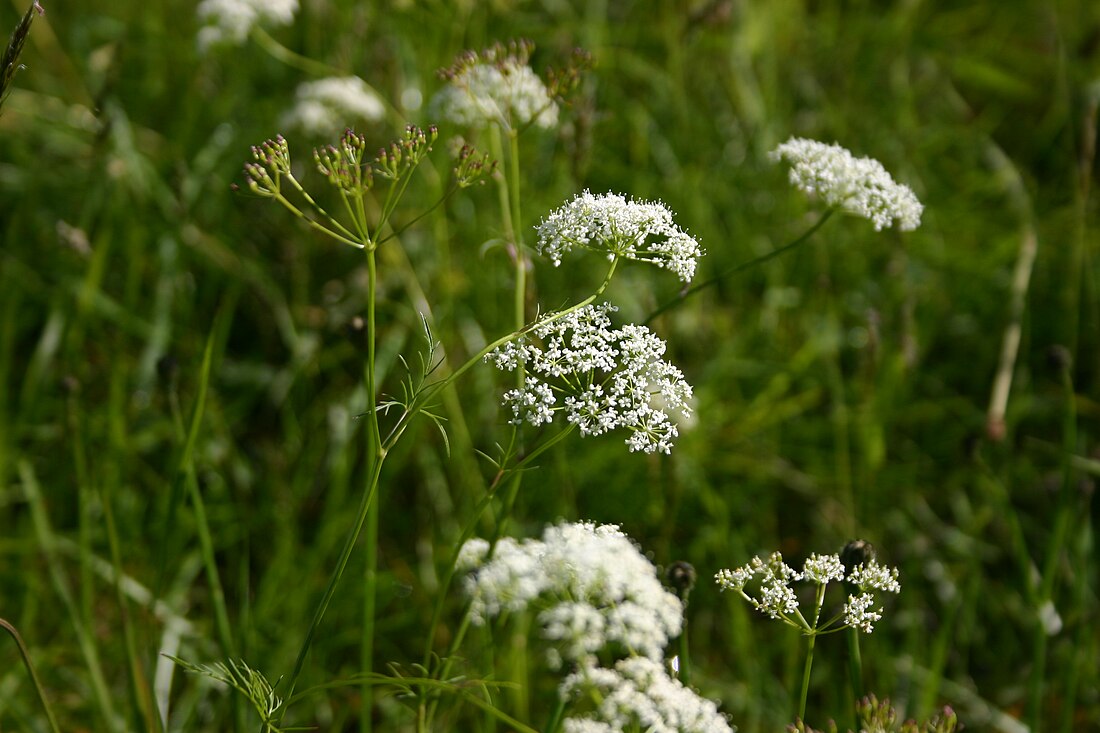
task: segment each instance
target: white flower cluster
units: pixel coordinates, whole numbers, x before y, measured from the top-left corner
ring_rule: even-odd
[[[860,595],[849,595],[843,610],[843,627],[857,628],[866,633],[873,631],[873,623],[881,619],[882,608],[874,609],[874,591],[899,593],[898,569],[879,565],[873,558],[854,567],[847,574],[839,555],[811,555],[805,562],[801,573],[784,563],[780,552],[774,552],[765,560],[755,556],[747,565],[731,570],[725,568],[716,574],[715,579],[720,589],[735,591],[752,604],[756,609],[774,619],[781,619],[790,624],[805,628],[806,622],[799,612],[799,601],[789,583],[796,581],[807,581],[822,588],[832,581],[844,581],[859,588]],[[747,584],[756,577],[760,581],[758,597],[745,592]],[[827,624],[816,631],[823,631],[831,627]]]
[[[669,640],[681,633],[683,606],[678,598],[662,586],[654,566],[617,526],[585,523],[564,523],[546,528],[541,540],[501,539],[488,559],[489,544],[481,539],[470,540],[460,551],[459,569],[470,571],[464,589],[472,599],[471,613],[474,623],[483,624],[487,618],[506,612],[518,612],[531,608],[540,609],[536,619],[543,637],[556,643],[549,662],[558,667],[563,659],[572,662],[589,662],[599,650],[612,647],[659,661]]]
[[[791,138],[769,154],[773,160],[785,160],[791,164],[789,176],[791,184],[808,194],[820,196],[826,204],[870,220],[877,231],[890,226],[896,221],[900,230],[907,231],[916,229],[920,224],[923,207],[909,186],[896,183],[879,161],[869,158],[856,158],[847,149],[835,144],[831,145],[803,138]]]
[[[198,33],[198,45],[201,50],[223,43],[239,45],[245,41],[254,25],[265,22],[274,25],[287,25],[292,23],[299,6],[298,0],[201,0],[196,11],[203,26]]]
[[[732,733],[733,729],[712,701],[703,698],[668,675],[661,663],[646,658],[634,657],[619,661],[614,668],[582,667],[564,679],[558,691],[562,699],[594,699],[599,701],[595,710],[564,719],[562,730],[566,733],[616,733],[629,730],[641,730],[650,733]]]
[[[540,77],[521,58],[505,57],[498,60],[475,63],[464,68],[451,79],[449,84],[438,93],[431,104],[435,112],[447,120],[461,126],[480,128],[492,124],[498,124],[505,128],[516,128],[532,123],[546,130],[557,126],[559,110]]]
[[[554,211],[537,227],[539,252],[548,257],[558,267],[564,253],[576,248],[588,249],[606,255],[609,259],[617,257],[651,263],[674,272],[683,282],[690,282],[695,273],[697,262],[703,253],[698,241],[674,224],[672,212],[661,203],[629,200],[618,194],[608,193],[596,196],[587,190]]]
[[[385,106],[376,92],[359,77],[330,77],[300,84],[296,90],[294,106],[283,115],[281,122],[284,126],[295,127],[312,136],[324,136],[338,134],[350,127],[355,127],[356,122],[377,122],[385,117]]]
[[[589,305],[563,316],[550,316],[532,330],[533,339],[527,335],[494,350],[484,358],[502,370],[514,370],[523,364],[530,374],[523,389],[513,389],[504,394],[504,404],[511,407],[514,424],[528,423],[537,426],[551,421],[556,411],[564,411],[568,421],[578,426],[582,435],[599,435],[621,427],[631,432],[626,442],[631,451],[671,453],[672,441],[680,434],[669,413],[679,412],[684,418],[690,417],[692,390],[679,369],[662,358],[667,345],[646,327],[630,324],[614,330],[608,314],[617,309],[608,303],[599,306]]]

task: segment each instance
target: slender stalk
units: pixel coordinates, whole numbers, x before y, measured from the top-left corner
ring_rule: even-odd
[[[365,371],[366,392],[368,397],[367,434],[368,462],[381,465],[384,455],[381,445],[378,412],[375,406],[378,400],[376,378],[376,318],[377,268],[374,248],[368,247],[366,252],[368,268],[367,326],[367,363]],[[364,593],[363,623],[361,633],[361,673],[369,675],[373,669],[374,624],[376,607],[377,573],[377,551],[379,512],[378,500],[368,504]],[[372,726],[373,686],[365,683],[361,689],[360,730],[364,733],[370,733]]]
[[[799,720],[804,720],[811,675],[814,651],[817,635],[817,629],[821,608],[823,603],[826,584],[821,584],[818,588],[815,601],[815,607],[812,626],[811,624],[807,631],[808,638],[806,659],[804,666],[797,715]]]
[[[562,696],[558,695],[554,707],[543,730],[547,733],[557,733],[563,719],[567,703]]]
[[[509,198],[511,205],[512,236],[515,249],[515,286],[514,305],[515,327],[520,330],[527,321],[525,313],[526,295],[527,262],[521,230],[520,172],[518,135],[515,130],[509,130],[510,153]],[[525,376],[525,370],[521,364],[517,371],[517,383],[522,388]]]
[[[361,636],[361,654],[360,663],[361,673],[368,674],[373,671],[374,629],[376,612],[378,544],[378,529],[380,512],[379,501],[373,501],[369,508],[364,542],[366,547],[366,556],[364,586],[363,618]],[[368,733],[373,729],[373,685],[365,682],[361,690],[360,721],[359,732]]]
[[[60,729],[46,696],[40,680],[37,675],[28,650],[21,636],[13,625],[5,619],[0,618],[0,627],[7,631],[17,645],[21,658],[35,689],[40,705],[45,713],[51,730],[55,733],[60,733]]]
[[[690,652],[688,628],[689,627],[687,618],[685,613],[682,631],[679,640],[679,652],[678,650],[679,662],[678,677],[685,686],[690,686],[692,677],[691,672]]]
[[[770,252],[738,265],[712,278],[690,288],[684,290],[675,298],[667,302],[647,317],[642,324],[647,325],[662,314],[684,302],[687,298],[715,285],[726,278],[765,263],[799,246],[809,239],[834,214],[834,209],[827,209],[813,225],[794,240],[783,246]]]
[[[262,49],[274,58],[290,67],[298,69],[312,75],[323,77],[332,76],[346,76],[345,71],[294,52],[280,43],[271,36],[258,24],[254,24],[251,31],[252,37]],[[382,95],[377,95],[378,99],[382,100],[386,98]]]
[[[859,722],[858,703],[864,696],[863,683],[862,662],[859,636],[860,632],[855,628],[848,628],[847,633],[849,679],[851,686],[851,696],[852,730],[858,730]]]
[[[370,448],[368,455],[368,476],[356,515],[356,519],[349,533],[325,591],[317,607],[297,656],[293,670],[288,680],[285,698],[289,699],[293,694],[318,627],[325,615],[364,527],[378,489],[382,465],[390,446],[382,445],[378,421],[375,366],[376,348],[376,324],[375,303],[377,292],[377,274],[374,243],[367,241],[363,246],[367,256],[368,269],[367,326],[367,346],[368,352],[365,378],[368,396],[367,429]],[[362,639],[373,635],[373,617],[370,624],[364,626]],[[286,706],[280,711],[279,722],[285,714]],[[365,700],[364,705],[371,705]]]

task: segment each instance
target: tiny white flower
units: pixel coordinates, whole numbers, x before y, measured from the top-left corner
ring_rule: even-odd
[[[920,224],[923,207],[912,190],[906,185],[897,183],[877,160],[865,157],[857,159],[846,149],[838,145],[793,137],[770,153],[772,160],[785,160],[791,164],[789,176],[791,184],[808,194],[819,196],[828,205],[870,220],[877,231],[891,226],[896,222],[901,231],[915,230]]]
[[[297,128],[310,135],[323,136],[338,134],[347,128],[356,128],[358,123],[381,121],[385,116],[385,107],[380,97],[359,76],[345,77],[331,77],[300,84],[296,90],[294,106],[283,115],[281,122],[284,126]]]
[[[586,190],[561,207],[551,212],[537,227],[537,249],[557,266],[561,263],[563,254],[574,249],[586,249],[611,257],[617,257],[651,263],[675,273],[683,282],[689,282],[694,275],[698,259],[704,254],[699,243],[676,225],[671,211],[661,203],[629,200],[619,194],[609,193],[597,196]]]
[[[200,50],[205,50],[211,46],[221,44],[240,45],[246,40],[253,26],[263,23],[274,25],[288,25],[292,23],[299,6],[298,0],[202,0],[197,7],[197,14],[203,26],[199,31],[198,42]]]

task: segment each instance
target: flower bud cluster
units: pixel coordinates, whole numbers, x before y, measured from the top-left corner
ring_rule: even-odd
[[[386,109],[381,98],[364,80],[356,76],[344,77],[330,77],[300,84],[295,93],[296,100],[294,105],[281,119],[282,126],[298,128],[310,136],[325,136],[339,134],[341,130],[360,122],[379,122],[385,117]]]
[[[319,172],[326,177],[330,184],[347,194],[357,194],[369,190],[373,184],[373,169],[369,164],[363,165],[363,159],[366,142],[364,136],[357,134],[348,128],[340,138],[338,146],[331,145],[314,150],[314,160]]]
[[[534,124],[545,129],[553,128],[558,122],[558,107],[546,86],[528,64],[534,46],[530,41],[520,40],[506,44],[497,44],[479,52],[467,51],[459,55],[452,66],[438,72],[449,84],[433,99],[433,107],[444,119],[459,125],[476,128],[497,124],[507,129]]]
[[[477,150],[468,144],[463,144],[456,157],[456,163],[454,173],[459,188],[465,188],[478,183],[485,183],[486,179],[494,173],[498,162],[494,160],[490,162],[488,154],[479,155]]]
[[[769,154],[774,161],[784,160],[791,164],[789,179],[793,185],[808,194],[819,196],[827,205],[870,220],[877,231],[897,223],[899,230],[906,231],[915,230],[920,224],[923,207],[912,190],[908,186],[896,183],[879,161],[869,158],[856,158],[843,147],[801,138],[791,138]]]
[[[536,620],[543,636],[555,644],[550,661],[555,668],[563,661],[576,662],[591,661],[598,652],[607,650],[641,655],[656,660],[662,659],[665,645],[681,631],[683,606],[677,596],[663,588],[654,566],[617,526],[581,522],[548,526],[540,540],[503,538],[496,545],[490,559],[488,541],[473,538],[462,547],[457,568],[471,572],[465,580],[465,590],[472,600],[471,611],[474,622],[483,625],[488,618],[507,612],[538,610]]]
[[[408,125],[402,138],[391,143],[389,147],[381,149],[375,161],[379,176],[396,180],[417,166],[430,151],[432,145],[438,137],[438,130],[433,124],[426,131],[414,125]]]
[[[596,196],[586,190],[564,205],[550,213],[537,228],[538,237],[537,248],[540,253],[550,258],[556,266],[560,265],[563,254],[577,248],[592,250],[610,258],[618,257],[650,263],[671,271],[686,283],[694,276],[698,259],[704,254],[699,243],[674,223],[672,212],[661,203],[629,200],[618,194],[609,193]]]
[[[723,569],[716,574],[715,579],[720,589],[737,592],[761,613],[808,631],[818,632],[849,627],[868,633],[873,632],[873,624],[881,619],[882,608],[874,608],[875,600],[874,591],[899,593],[898,569],[879,565],[872,557],[846,572],[839,555],[812,555],[805,561],[802,571],[796,571],[784,562],[781,553],[775,551],[765,560],[755,557],[746,565],[733,569]],[[824,588],[831,582],[845,582],[859,590],[859,594],[850,594],[839,617],[827,622],[822,627],[810,628],[799,610],[799,601],[790,584],[796,581],[806,581],[818,586],[818,599],[823,598]],[[747,584],[755,580],[759,582],[755,596],[746,591]]]
[[[281,135],[277,135],[274,139],[270,139],[257,146],[251,146],[253,162],[245,163],[244,170],[250,189],[259,196],[273,197],[280,194],[282,177],[290,175],[290,156],[288,143]]]
[[[524,387],[506,392],[503,403],[512,409],[512,424],[529,423],[536,426],[551,422],[556,412],[564,411],[567,420],[578,427],[582,436],[597,435],[622,427],[631,433],[626,442],[631,451],[670,453],[673,441],[680,433],[670,415],[678,413],[687,419],[691,413],[692,389],[679,369],[663,358],[667,344],[644,326],[629,324],[613,329],[609,315],[617,309],[609,303],[586,306],[563,316],[551,314],[527,335],[497,348],[485,357],[501,370],[514,370],[523,365],[528,373]]]
[[[253,27],[262,23],[269,23],[273,25],[288,25],[292,23],[299,6],[298,0],[203,0],[197,6],[197,14],[202,25],[198,35],[198,47],[203,50],[215,45],[224,44],[240,45],[246,40]]]

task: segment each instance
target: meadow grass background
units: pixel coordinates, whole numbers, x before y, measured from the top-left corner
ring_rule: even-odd
[[[433,73],[461,50],[521,36],[536,41],[535,69],[560,64],[575,45],[596,58],[559,132],[524,136],[523,223],[526,228],[583,188],[662,199],[706,249],[699,281],[784,245],[820,215],[765,154],[793,134],[833,142],[878,159],[926,205],[918,231],[876,233],[866,221],[835,215],[806,245],[689,299],[653,323],[697,392],[697,419],[668,458],[628,454],[619,437],[569,438],[525,477],[508,531],[530,537],[558,518],[618,523],[660,565],[689,560],[701,577],[688,606],[695,683],[744,731],[774,731],[791,721],[802,651],[797,635],[715,589],[712,573],[778,548],[792,562],[863,537],[901,571],[902,590],[862,649],[868,687],[917,717],[950,703],[971,730],[1100,730],[1095,478],[1100,471],[1100,318],[1095,141],[1100,90],[1100,3],[1062,2],[413,2],[304,1],[295,25],[270,31],[286,48],[372,83],[396,107],[387,122],[361,130],[381,146],[409,122],[434,123],[408,90],[427,98],[442,85]],[[199,55],[193,4],[50,0],[33,30],[0,126],[0,616],[22,631],[64,730],[145,729],[140,702],[168,640],[194,663],[225,659],[201,562],[193,504],[179,499],[186,430],[197,396],[204,344],[213,333],[212,379],[192,458],[208,514],[237,654],[273,679],[288,672],[358,501],[362,476],[363,355],[353,323],[364,307],[362,255],[321,238],[271,204],[233,189],[250,146],[274,135],[299,83],[316,77],[250,44]],[[377,665],[418,663],[442,568],[492,469],[476,455],[507,435],[498,395],[508,380],[488,367],[474,371],[447,400],[452,455],[426,419],[386,466],[380,496]],[[511,281],[494,190],[470,188],[381,251],[380,361],[386,392],[398,389],[397,355],[422,348],[418,313],[427,311],[452,364],[510,328]],[[537,643],[520,655],[521,622],[470,635],[461,672],[530,682],[530,701],[504,694],[499,705],[540,725],[555,681],[541,673]],[[303,683],[319,683],[358,671],[364,559],[357,553],[316,640]],[[1014,267],[1029,236],[1037,243],[1003,436],[991,437],[986,415],[1011,311]],[[227,695],[178,670],[171,688],[170,730],[232,730],[241,718]],[[819,642],[808,719],[819,727],[848,710],[842,635]],[[12,643],[0,640],[0,730],[46,729]],[[536,257],[533,300],[548,309],[590,293],[603,273],[579,258],[556,269]],[[627,266],[611,288],[626,320],[642,319],[678,291],[673,277]],[[355,731],[358,687],[340,687],[299,702],[287,722]],[[443,124],[434,164],[414,185],[409,204],[428,203],[447,171]],[[375,711],[377,730],[412,729],[401,700],[386,696]],[[476,710],[455,708],[439,729],[491,730]],[[443,650],[463,607],[454,591],[436,648]],[[132,585],[115,586],[114,567],[164,600],[156,612]],[[286,131],[303,170],[317,141]],[[3,2],[0,29],[10,32],[26,3]],[[1037,660],[1045,681],[1036,707]]]

